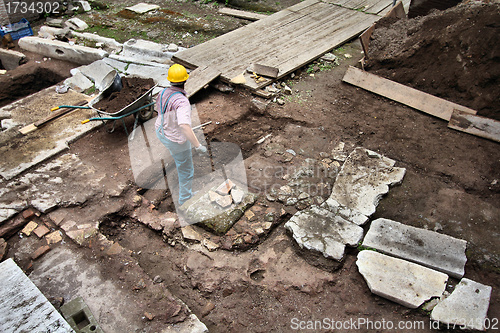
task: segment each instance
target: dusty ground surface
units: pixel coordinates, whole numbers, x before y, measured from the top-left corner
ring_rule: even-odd
[[[263,219],[265,208],[285,209],[266,237],[259,238],[243,250],[225,249],[210,252],[198,244],[184,241],[179,230],[174,227],[165,235],[144,226],[133,218],[132,196],[139,192],[144,198],[142,205],[162,214],[172,210],[172,203],[163,190],[138,190],[132,175],[125,132],[120,127],[111,135],[100,129],[72,145],[70,151],[107,178],[103,182],[128,184],[122,195],[113,199],[97,197],[76,208],[74,215],[91,213],[101,217],[101,233],[125,247],[152,281],[158,276],[173,294],[183,300],[212,332],[290,332],[296,320],[346,320],[362,318],[372,321],[423,321],[426,331],[431,331],[427,314],[420,309],[411,310],[371,294],[355,264],[357,249],[350,249],[344,263],[339,267],[298,249],[291,236],[284,231],[283,224],[297,209],[266,200],[266,191],[274,184],[284,184],[283,175],[294,170],[308,157],[321,158],[319,153],[328,153],[341,141],[349,148],[360,146],[376,151],[397,161],[397,166],[408,169],[402,185],[392,189],[381,202],[373,218],[384,217],[418,227],[431,229],[468,241],[466,277],[494,287],[488,317],[495,318],[500,311],[500,256],[498,243],[500,207],[499,203],[500,155],[497,143],[450,130],[445,122],[341,82],[348,65],[356,65],[362,56],[359,42],[354,42],[336,51],[341,65],[327,71],[321,62],[299,70],[294,78],[285,80],[294,93],[284,97],[285,105],[272,104],[263,115],[250,107],[251,94],[239,90],[225,94],[209,88],[193,97],[202,122],[213,121],[204,131],[208,141],[236,142],[242,149],[252,190],[262,195],[257,203],[263,211],[256,211],[256,219]],[[120,259],[99,255],[99,248],[82,249],[85,259],[100,264],[102,276],[107,279],[120,279],[125,289],[134,290],[140,274],[128,276],[114,264]],[[498,98],[498,84],[483,84],[468,95],[452,84],[442,89],[450,96],[473,96],[469,100],[455,101],[471,107],[478,106],[488,115],[498,115],[498,103],[485,101],[475,105],[474,93]],[[156,316],[152,322],[142,320],[143,330],[152,332],[161,327],[166,313],[153,298],[148,310]],[[390,73],[392,79],[409,72],[402,61],[395,67],[384,67],[384,62],[373,66],[378,74]],[[498,56],[486,60],[480,72],[498,73]],[[423,81],[432,82],[432,78],[423,77],[426,71],[419,70],[419,79],[405,81],[424,91]],[[19,258],[20,239],[11,237],[9,256]],[[480,12],[474,8],[461,12],[452,10],[454,23],[467,21],[462,15]],[[298,155],[290,159],[282,150],[272,150],[277,145],[296,151]],[[189,11],[193,3],[171,4]],[[255,143],[268,133],[273,135],[259,146]],[[147,298],[146,290],[136,290],[138,297]],[[447,20],[434,20],[445,24],[437,30],[451,26]],[[20,261],[29,272],[30,259]],[[436,54],[424,47],[424,55]],[[324,179],[327,188],[331,188],[332,181]],[[411,60],[421,53],[417,47]],[[425,58],[414,63],[431,63]],[[480,31],[469,34],[480,38]],[[48,296],[58,297],[56,290]],[[498,26],[489,27],[498,33]]]

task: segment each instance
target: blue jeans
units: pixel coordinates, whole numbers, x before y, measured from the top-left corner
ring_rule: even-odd
[[[194,169],[190,142],[188,141],[182,144],[173,142],[165,137],[161,132],[161,126],[156,132],[157,136],[170,152],[174,160],[178,174],[179,186],[179,205],[181,205],[192,197],[192,183],[194,176]]]

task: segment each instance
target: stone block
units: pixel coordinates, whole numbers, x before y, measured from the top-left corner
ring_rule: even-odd
[[[325,209],[315,206],[308,209],[298,212],[285,224],[285,228],[292,232],[294,238],[300,247],[320,252],[326,257],[334,259],[339,261],[343,259],[346,245],[355,246],[361,241],[363,234],[362,228]]]
[[[24,37],[19,40],[19,47],[23,49],[34,53],[41,54],[47,57],[63,60],[79,64],[89,64],[108,56],[108,53],[104,51],[88,47],[76,45],[72,45],[60,41],[43,39],[44,38],[32,37]]]
[[[103,79],[111,72],[114,70],[112,67],[107,64],[102,60],[98,60],[90,64],[78,67],[78,70],[89,79],[94,82],[97,89],[102,90],[103,88],[101,84]]]
[[[64,22],[64,26],[69,28],[73,30],[80,31],[86,30],[89,27],[87,23],[86,23],[82,20],[76,17],[74,17]]]
[[[32,221],[31,221],[20,231],[27,236],[30,236],[33,231],[38,227],[38,224]]]
[[[62,241],[62,236],[60,232],[61,231],[55,231],[49,234],[45,237],[48,244],[54,244],[58,243]]]
[[[174,54],[174,52],[168,52],[168,45],[160,44],[145,40],[130,39],[123,44],[123,49],[122,56],[131,57],[146,60],[148,61],[161,62],[170,60]]]
[[[16,51],[0,48],[0,61],[5,70],[12,70],[16,68],[25,61],[25,56],[23,53]]]
[[[448,277],[446,274],[401,259],[395,258],[373,251],[366,250],[359,252],[356,264],[372,293],[380,296],[410,308],[417,308],[426,301],[434,297],[440,297],[445,290]]]
[[[61,312],[64,317],[67,321],[70,326],[77,332],[88,332],[103,333],[103,331],[100,327],[96,319],[93,315],[89,308],[82,298],[78,296],[69,302],[61,306]]]
[[[76,74],[69,78],[64,81],[64,84],[68,86],[72,89],[80,93],[81,93],[93,87],[94,85],[95,84],[84,75],[80,72],[77,72]]]
[[[471,280],[464,277],[450,295],[436,305],[431,313],[431,319],[449,325],[456,325],[457,328],[479,330],[484,331],[492,326],[486,327],[488,322],[487,315],[492,291],[491,287]]]
[[[134,64],[130,64],[125,72],[126,75],[136,77],[147,79],[152,78],[156,84],[161,86],[166,87],[170,86],[170,83],[167,78],[168,76],[168,68],[163,67],[151,66],[140,65]]]
[[[369,217],[374,213],[381,197],[389,191],[389,187],[401,183],[405,174],[406,170],[403,168],[394,167],[395,161],[370,150],[358,147],[349,155],[337,176],[330,198],[336,201],[342,205],[355,210]]]
[[[438,270],[456,278],[460,278],[464,275],[467,258],[465,254],[467,242],[453,237],[428,230],[408,226],[398,222],[381,218],[372,222],[370,228],[363,241],[363,246],[369,247],[390,255],[407,260]]]
[[[147,12],[155,10],[160,8],[160,6],[151,4],[141,3],[139,3],[133,6],[127,7],[126,8],[126,9],[134,12],[139,14],[143,14]]]

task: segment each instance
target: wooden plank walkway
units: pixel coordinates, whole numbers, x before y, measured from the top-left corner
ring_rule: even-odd
[[[348,41],[356,37],[378,20],[380,16],[345,8],[339,5],[317,0],[306,0],[298,4],[276,13],[209,41],[178,53],[173,57],[174,61],[192,69],[202,66],[206,66],[222,73],[221,79],[227,82],[239,75],[244,74],[246,80],[245,87],[252,89],[259,89],[271,83],[272,79],[257,83],[246,70],[251,65],[256,63],[267,66],[279,68],[278,79],[290,73]],[[381,8],[392,3],[391,1],[369,0],[361,0],[371,9],[377,7]],[[328,0],[332,1],[346,1],[344,0]]]

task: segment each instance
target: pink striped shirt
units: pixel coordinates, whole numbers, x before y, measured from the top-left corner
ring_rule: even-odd
[[[186,142],[187,138],[182,133],[179,125],[184,124],[191,126],[191,104],[186,96],[186,91],[178,87],[172,86],[159,93],[156,102],[156,109],[158,113],[158,116],[155,123],[155,127],[157,130],[163,125],[164,134],[166,138],[173,142],[181,144]],[[183,94],[176,94],[171,97],[166,108],[165,107],[165,103],[168,99],[170,95],[175,92],[180,92]],[[165,113],[163,116],[163,124],[161,124],[161,113],[165,109]]]

